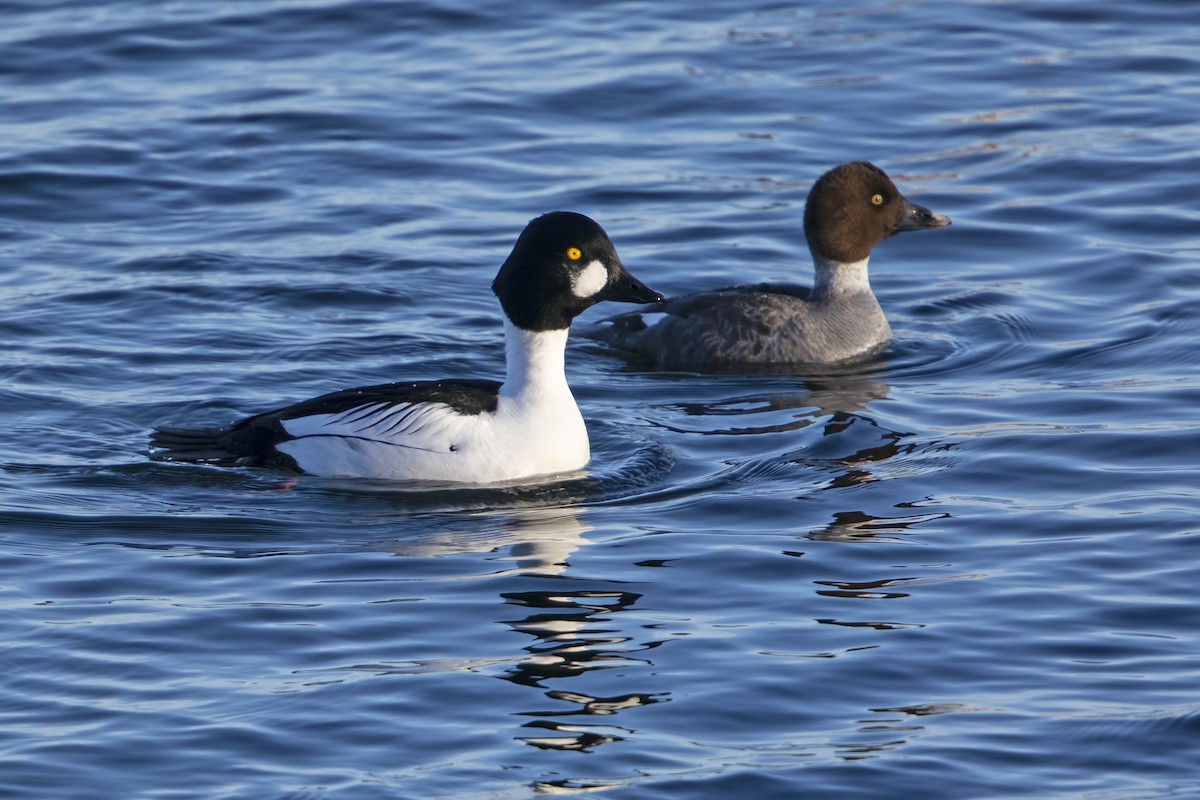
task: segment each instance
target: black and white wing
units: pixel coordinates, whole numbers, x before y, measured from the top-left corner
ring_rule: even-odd
[[[151,438],[153,460],[204,463],[220,466],[266,466],[302,472],[305,449],[326,453],[344,444],[348,450],[361,443],[380,444],[407,450],[430,452],[453,452],[458,431],[481,414],[496,411],[499,382],[462,380],[394,383],[338,391],[246,419],[224,428],[193,429],[170,427],[157,428]]]

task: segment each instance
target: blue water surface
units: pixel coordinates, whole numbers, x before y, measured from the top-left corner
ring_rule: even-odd
[[[1178,0],[855,0],[846,3],[330,1],[172,2],[17,0],[0,6],[0,747],[3,798],[522,798],[590,792],[616,798],[1068,798],[1118,800],[1200,797],[1200,468],[1200,201],[1200,11]],[[801,222],[807,187],[828,167],[857,158],[878,162],[911,198],[953,218],[953,227],[886,240],[872,258],[872,281],[897,338],[876,360],[846,367],[772,372],[656,370],[578,335],[568,345],[567,372],[593,436],[588,474],[519,488],[433,489],[148,462],[146,434],[155,424],[219,424],[341,387],[406,379],[502,375],[504,342],[490,281],[526,220],[550,209],[580,210],[604,224],[632,272],[668,295],[744,282],[810,280]],[[587,311],[584,327],[621,307]]]

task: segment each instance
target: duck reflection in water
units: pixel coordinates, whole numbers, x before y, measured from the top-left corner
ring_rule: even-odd
[[[662,641],[636,642],[612,623],[612,616],[630,608],[641,598],[640,594],[622,591],[581,590],[568,592],[539,590],[503,594],[507,603],[532,610],[526,617],[506,621],[515,631],[535,637],[535,642],[525,648],[532,656],[513,667],[504,677],[517,684],[545,689],[547,682],[580,677],[593,670],[615,668],[634,663],[642,665],[648,660],[639,654],[657,647]],[[546,698],[568,704],[566,708],[528,713],[538,719],[526,723],[525,727],[545,732],[518,738],[533,747],[557,750],[589,750],[601,744],[622,740],[634,732],[607,720],[588,720],[595,717],[610,718],[622,711],[666,701],[666,693],[634,692],[608,696],[592,695],[580,688],[568,690],[552,689],[545,692]]]
[[[523,614],[497,621],[534,640],[524,647],[525,655],[508,659],[461,659],[454,662],[412,662],[395,672],[470,671],[508,664],[497,676],[518,685],[537,689],[556,706],[523,713],[532,719],[523,725],[530,733],[516,739],[539,749],[585,751],[605,743],[622,740],[633,731],[612,723],[613,717],[622,711],[666,701],[667,694],[640,691],[602,697],[588,692],[584,686],[550,687],[566,679],[579,679],[596,670],[647,663],[643,653],[661,645],[662,640],[635,641],[613,617],[635,606],[642,595],[616,588],[605,582],[587,581],[588,589],[566,582],[570,555],[589,542],[584,535],[592,529],[574,510],[559,508],[535,508],[502,512],[507,524],[499,531],[490,525],[485,533],[453,530],[419,542],[388,545],[398,556],[429,557],[490,550],[489,560],[505,564],[504,568],[474,577],[550,584],[500,593],[502,602]],[[497,517],[495,511],[479,517]]]
[[[473,525],[468,528],[448,528],[435,535],[422,536],[419,540],[380,543],[377,547],[391,551],[397,556],[423,558],[482,552],[494,553],[487,560],[500,564],[498,569],[475,577],[482,579],[508,575],[559,575],[567,571],[569,557],[578,549],[589,544],[585,534],[592,529],[571,510],[559,508],[531,508],[502,512],[506,523],[498,530],[494,525]],[[468,518],[478,520],[496,517],[496,512],[485,512]],[[470,579],[462,575],[459,580]]]
[[[672,432],[711,435],[770,434],[803,429],[819,423],[834,424],[866,412],[870,403],[887,398],[890,390],[879,360],[852,370],[847,369],[810,375],[774,375],[779,378],[768,392],[738,395],[713,401],[680,403],[675,407],[687,417],[687,425],[660,424]],[[757,372],[743,368],[734,373],[730,367],[721,372],[743,376],[754,383]],[[775,388],[782,382],[792,382],[796,387],[785,392]],[[732,416],[745,424],[729,424]],[[745,385],[743,379],[733,385]]]

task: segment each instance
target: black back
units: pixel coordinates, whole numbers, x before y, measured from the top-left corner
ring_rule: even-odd
[[[390,405],[429,403],[441,403],[464,415],[475,415],[496,410],[500,382],[488,380],[438,380],[432,381],[397,382],[336,391],[241,421],[238,425],[255,423],[264,417],[285,420],[314,415],[335,414],[357,407],[380,404]]]

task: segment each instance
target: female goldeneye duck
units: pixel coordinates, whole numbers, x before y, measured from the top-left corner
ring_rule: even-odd
[[[664,299],[625,270],[608,235],[596,222],[583,215],[562,211],[546,214],[528,223],[491,286],[505,315],[506,377],[503,383],[486,380],[444,380],[386,384],[339,391],[242,420],[222,429],[157,428],[151,438],[151,459],[229,466],[267,466],[315,475],[486,484],[577,470],[585,466],[590,456],[588,433],[564,375],[564,357],[569,325],[578,314],[601,300],[646,303]]]
[[[864,161],[838,165],[818,179],[809,192],[804,215],[804,230],[815,268],[814,287],[766,284],[743,286],[673,298],[650,310],[619,316],[596,337],[665,365],[801,363],[831,363],[863,356],[879,350],[891,340],[891,328],[870,286],[866,269],[873,246],[896,233],[949,226],[949,218],[909,201],[881,169]]]

